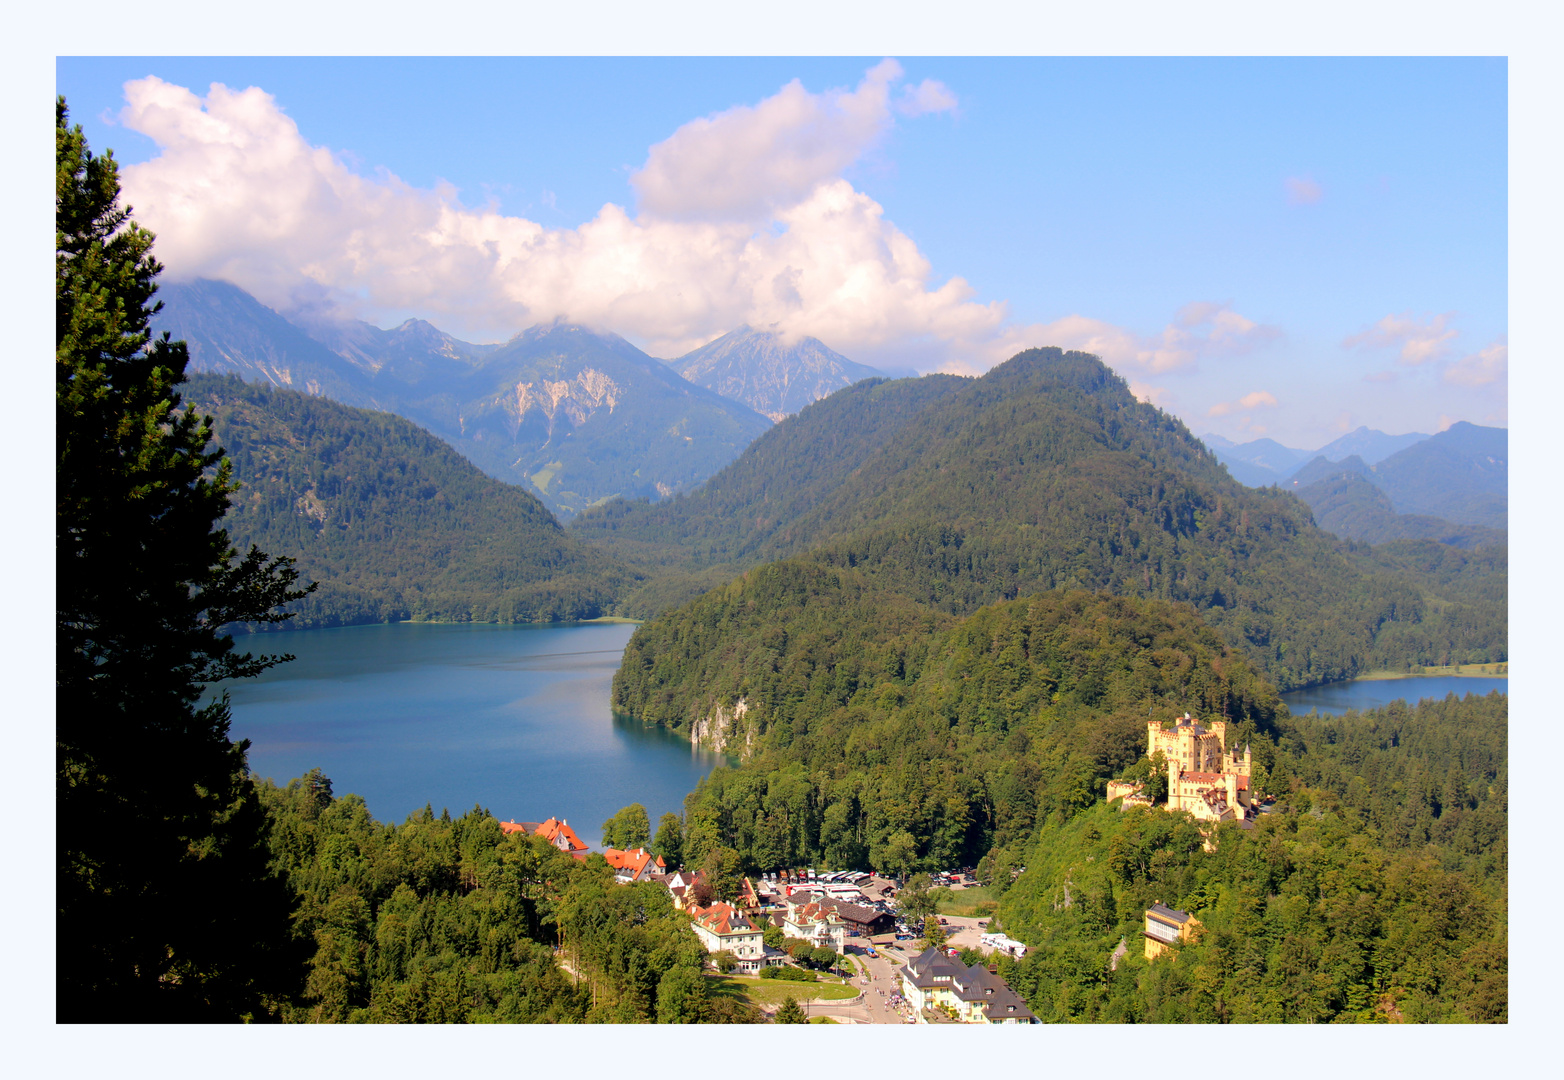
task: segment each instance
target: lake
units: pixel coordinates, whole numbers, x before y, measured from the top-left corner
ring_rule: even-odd
[[[1329,684],[1280,694],[1293,714],[1302,715],[1316,709],[1323,714],[1340,715],[1349,709],[1364,710],[1383,706],[1402,698],[1412,705],[1425,698],[1442,699],[1451,692],[1462,698],[1469,693],[1481,696],[1495,690],[1507,695],[1508,678],[1448,676],[1413,676],[1401,679],[1357,680]]]
[[[331,780],[336,794],[358,793],[378,820],[399,823],[426,804],[457,816],[479,803],[502,820],[566,819],[585,842],[599,848],[601,824],[621,807],[638,801],[647,807],[653,830],[663,812],[681,812],[684,796],[725,757],[692,748],[688,741],[610,710],[611,681],[634,627],[624,623],[535,626],[405,623],[285,632],[238,639],[240,651],[295,654],[297,659],[251,680],[227,683],[233,705],[232,737],[251,739],[250,768],[282,785],[318,765]]]

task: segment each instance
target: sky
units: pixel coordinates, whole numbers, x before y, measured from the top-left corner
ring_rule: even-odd
[[[1458,421],[1508,426],[1507,63],[1503,58],[960,58],[868,56],[807,59],[635,58],[58,58],[55,81],[95,150],[114,149],[135,216],[154,231],[168,281],[204,275],[231,280],[280,310],[323,308],[388,326],[417,315],[466,340],[496,340],[557,317],[617,332],[654,355],[670,359],[743,323],[814,337],[855,360],[888,368],[978,374],[1025,347],[1055,345],[1098,353],[1143,397],[1180,416],[1195,432],[1314,448],[1358,427],[1431,433]]]

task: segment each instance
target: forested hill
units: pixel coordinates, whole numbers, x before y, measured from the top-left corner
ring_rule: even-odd
[[[685,729],[698,723],[748,758],[737,768],[717,768],[685,803],[685,861],[734,860],[748,870],[823,864],[902,874],[974,864],[986,887],[979,910],[1031,948],[1020,964],[1000,957],[1003,975],[1048,1022],[1500,1021],[1506,1017],[1507,704],[1500,694],[1335,718],[1289,717],[1270,685],[1187,606],[1063,591],[992,604],[959,621],[876,590],[858,573],[795,560],[763,567],[693,603],[681,624],[650,623],[633,638],[614,688],[618,705]],[[1229,722],[1227,745],[1253,750],[1252,790],[1268,802],[1252,828],[1202,825],[1183,812],[1120,810],[1103,798],[1110,777],[1165,778],[1166,762],[1145,757],[1147,719],[1167,721],[1184,712]],[[1157,900],[1192,912],[1207,931],[1173,963],[1147,964],[1139,944],[1144,909]],[[745,706],[702,716],[704,688]],[[1120,939],[1134,944],[1113,970],[1108,961]],[[901,902],[918,898],[914,876]]]
[[[715,491],[742,467],[750,470],[731,505],[699,495],[663,510],[628,508],[587,518],[581,536],[620,529],[649,545],[656,524],[676,523],[692,560],[730,558],[739,566],[794,556],[861,575],[872,586],[950,615],[964,615],[987,603],[1063,587],[1188,602],[1283,689],[1344,678],[1371,667],[1503,658],[1507,648],[1505,602],[1461,592],[1459,579],[1436,582],[1404,563],[1391,565],[1316,528],[1307,507],[1287,492],[1244,488],[1175,418],[1133,398],[1124,382],[1094,357],[1046,348],[1021,354],[978,379],[948,383],[876,445],[852,443],[815,494],[788,505],[792,472],[810,475],[811,440],[798,438],[792,460],[765,456],[762,443],[708,486]],[[831,428],[851,430],[871,392],[856,388],[820,402],[770,433],[780,444],[791,424],[801,437],[815,415],[833,417]],[[772,523],[772,507],[788,506],[797,516]]]
[[[629,603],[640,614],[649,614],[684,601],[762,560],[759,553],[839,487],[920,412],[952,397],[972,380],[946,375],[931,375],[916,379],[867,379],[811,404],[761,435],[733,462],[698,489],[660,502],[615,499],[579,514],[568,526],[575,535],[634,565],[657,569],[653,582]]]
[[[398,416],[348,407],[326,399],[222,376],[194,375],[183,390],[188,408],[213,416],[217,444],[225,448],[241,486],[223,523],[235,544],[295,558],[303,580],[319,582],[316,593],[297,603],[292,628],[417,619],[522,622],[591,618],[607,614],[629,577],[614,558],[580,543],[563,530],[545,507],[526,490],[488,478],[442,440]]]

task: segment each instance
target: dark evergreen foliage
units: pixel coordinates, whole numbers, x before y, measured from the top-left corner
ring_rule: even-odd
[[[284,658],[237,655],[222,627],[231,621],[278,621],[278,605],[302,596],[286,559],[271,559],[253,547],[241,558],[218,526],[234,489],[230,468],[201,416],[179,407],[187,355],[183,344],[147,332],[159,266],[150,254],[152,239],[118,204],[117,167],[111,154],[94,157],[57,104],[56,308],[57,446],[57,854],[58,1018],[64,1021],[202,1021],[265,1018],[292,986],[285,889],[267,867],[265,823],[244,766],[247,743],[230,742],[227,698],[197,707],[205,683],[255,674]]]
[[[1450,598],[1404,563],[1371,560],[1315,527],[1308,509],[1290,494],[1239,486],[1177,420],[1133,398],[1122,380],[1091,356],[1045,348],[1021,354],[976,380],[864,384],[838,393],[779,425],[700,492],[658,507],[621,504],[584,515],[576,530],[646,564],[685,572],[691,589],[720,585],[719,577],[768,560],[795,557],[858,573],[875,586],[936,611],[963,616],[988,603],[1057,588],[1079,588],[1192,603],[1227,641],[1242,648],[1282,689],[1345,678],[1368,668],[1434,663],[1446,654],[1471,662],[1504,659],[1505,603],[1471,600],[1457,617],[1447,618]],[[637,601],[678,599],[653,585]]]
[[[291,390],[246,383],[233,376],[194,375],[187,396],[192,409],[209,413],[242,488],[225,523],[236,538],[294,558],[302,573],[321,581],[319,592],[293,606],[299,628],[417,619],[487,622],[543,622],[606,616],[628,576],[613,559],[573,539],[530,492],[486,477],[441,440],[399,416],[354,408]]]
[[[480,806],[456,819],[425,808],[398,827],[375,822],[358,796],[335,797],[318,769],[282,788],[261,781],[260,792],[273,825],[272,854],[295,895],[293,934],[311,957],[301,972],[300,1001],[287,1009],[285,1019],[300,1022],[451,1023],[549,1023],[754,1022],[760,1018],[739,1006],[710,1000],[702,973],[706,952],[660,884],[617,885],[602,857],[578,862],[539,838],[503,832],[498,821]]]

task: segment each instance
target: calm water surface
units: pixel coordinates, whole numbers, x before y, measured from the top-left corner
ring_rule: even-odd
[[[1304,715],[1315,709],[1323,714],[1340,715],[1349,709],[1362,710],[1381,707],[1399,699],[1415,704],[1423,698],[1442,699],[1451,692],[1461,698],[1469,694],[1485,695],[1494,690],[1507,695],[1508,678],[1445,676],[1416,676],[1402,679],[1346,681],[1285,693],[1280,696],[1293,714]]]
[[[233,701],[232,737],[252,740],[248,762],[257,773],[283,784],[318,765],[332,780],[336,794],[357,793],[378,820],[398,822],[427,803],[458,816],[479,803],[504,821],[565,817],[585,842],[599,847],[600,825],[624,804],[644,803],[654,829],[662,812],[682,810],[683,797],[724,757],[692,748],[686,740],[611,712],[611,679],[634,627],[628,624],[541,626],[402,624],[284,632],[239,640],[239,648],[253,652],[291,652],[298,657],[254,680],[226,684]]]

